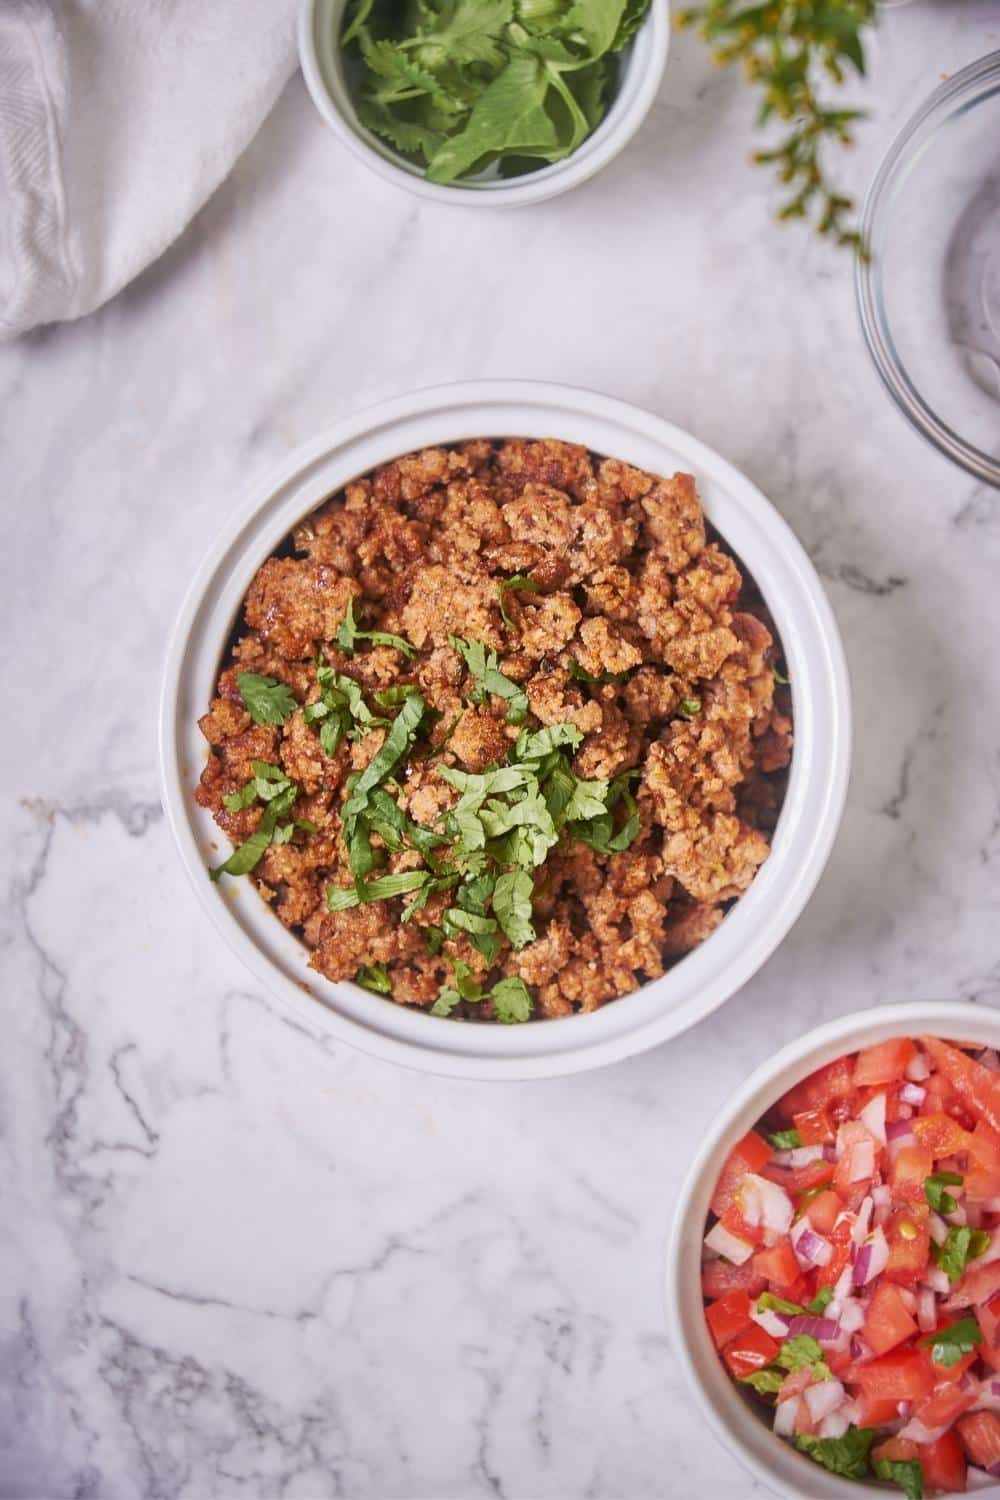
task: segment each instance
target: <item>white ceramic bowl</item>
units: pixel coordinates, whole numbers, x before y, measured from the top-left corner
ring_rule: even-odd
[[[161,702],[160,741],[163,801],[185,864],[204,904],[224,937],[259,977],[292,1011],[356,1046],[397,1062],[440,1073],[506,1079],[566,1074],[614,1061],[673,1037],[722,1003],[757,970],[789,930],[816,884],[830,851],[845,797],[849,756],[849,702],[846,670],[836,625],[814,569],[784,521],[749,481],[709,449],[662,419],[604,396],[560,386],[505,381],[458,385],[419,392],[352,416],[294,454],[241,505],[205,558],[183,604],[168,653]],[[307,968],[305,947],[272,915],[248,880],[211,884],[206,873],[224,842],[209,814],[191,796],[207,754],[196,722],[213,695],[222,653],[251,579],[278,543],[328,495],[382,462],[426,445],[514,435],[572,441],[653,472],[692,471],[708,515],[760,586],[782,639],[792,681],[796,742],[787,793],[769,857],[751,887],[709,939],[661,978],[594,1013],[517,1026],[466,1025],[394,1004],[350,983],[332,984]]]
[[[420,169],[360,123],[347,82],[339,37],[347,0],[301,0],[298,27],[300,60],[309,92],[322,118],[352,153],[386,180],[435,201],[466,206],[495,207],[521,206],[556,197],[590,178],[620,152],[636,132],[652,104],[664,73],[670,38],[669,0],[654,0],[650,15],[622,56],[622,73],[611,107],[597,128],[570,157],[514,179],[484,177],[452,185],[429,182]]]
[[[774,1102],[796,1082],[836,1057],[896,1036],[936,1035],[1000,1048],[1000,1013],[963,1002],[909,1002],[858,1012],[811,1031],[783,1049],[754,1072],[721,1111],[692,1166],[677,1201],[667,1261],[667,1314],[670,1339],[702,1412],[721,1441],[758,1478],[775,1491],[794,1500],[857,1500],[865,1491],[901,1493],[891,1486],[864,1485],[834,1476],[776,1436],[728,1376],[707,1330],[700,1287],[702,1237],[714,1186],[728,1152]],[[1000,1494],[1000,1485],[979,1493]]]

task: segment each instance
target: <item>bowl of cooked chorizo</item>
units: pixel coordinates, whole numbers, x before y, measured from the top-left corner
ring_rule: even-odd
[[[332,1035],[398,1063],[484,1079],[550,1076],[607,1063],[669,1039],[724,1002],[758,969],[793,924],[823,871],[844,805],[851,739],[846,668],[834,619],[810,561],[770,502],[722,458],[662,419],[593,392],[514,381],[438,387],[359,413],[297,452],[242,505],[200,565],[170,643],[160,706],[163,800],[185,865],[218,930],[282,1002]]]

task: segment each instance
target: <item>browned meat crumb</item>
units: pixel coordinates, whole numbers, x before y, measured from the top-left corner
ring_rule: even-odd
[[[299,789],[280,841],[271,841],[250,876],[275,913],[311,949],[311,967],[334,982],[375,971],[398,1004],[429,1009],[460,974],[487,992],[501,980],[526,984],[543,1019],[592,1011],[658,976],[711,935],[765,860],[784,794],[793,741],[790,694],[775,684],[773,627],[752,581],[707,525],[691,475],[656,476],[564,441],[512,439],[469,442],[407,454],[348,484],[296,527],[289,541],[257,571],[244,602],[243,616],[200,727],[211,749],[195,796],[237,846],[261,827],[268,803],[242,794],[263,762],[274,787]],[[460,794],[441,771],[480,773],[509,761],[521,727],[574,725],[582,741],[566,751],[576,776],[600,786],[632,771],[617,828],[636,810],[627,848],[601,854],[567,833],[532,874],[531,929],[516,950],[502,933],[491,953],[464,931],[441,929],[454,892],[435,888],[401,921],[407,896],[327,910],[328,886],[356,900],[345,844],[350,789],[386,743],[387,723],[415,690],[429,710],[414,744],[384,787],[402,814],[427,830],[441,830]],[[386,722],[346,722],[321,742],[325,712],[316,660],[363,690],[366,712]],[[255,722],[238,686],[245,671],[274,680],[286,695],[280,723]],[[424,854],[393,837],[372,832],[373,876],[428,870]],[[461,651],[464,642],[483,648],[508,683],[508,697],[484,691]],[[356,628],[402,638],[408,644],[337,637],[352,600]],[[490,1021],[498,1011],[489,995],[455,1005],[458,1017]],[[504,619],[499,585],[517,573],[528,586],[503,591]],[[507,712],[518,688],[528,714]]]

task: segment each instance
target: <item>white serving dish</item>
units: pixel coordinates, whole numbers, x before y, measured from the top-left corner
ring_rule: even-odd
[[[726,1157],[734,1145],[784,1092],[817,1068],[843,1054],[898,1036],[935,1035],[1000,1048],[1000,1013],[966,1002],[906,1002],[854,1013],[804,1034],[758,1068],[721,1110],[691,1168],[674,1207],[674,1224],[667,1257],[666,1294],[668,1326],[672,1347],[705,1418],[723,1444],[768,1488],[793,1500],[857,1500],[866,1493],[902,1493],[892,1486],[847,1480],[831,1474],[778,1437],[733,1384],[715,1350],[705,1321],[700,1284],[702,1240],[712,1192]],[[1000,1494],[1000,1485],[991,1485],[983,1494]]]
[[[637,131],[652,104],[664,73],[670,38],[669,0],[654,0],[649,17],[622,56],[623,70],[613,102],[599,126],[570,157],[512,180],[485,176],[453,185],[429,182],[420,169],[359,122],[347,82],[339,39],[346,0],[301,0],[298,27],[300,61],[309,92],[323,120],[356,157],[386,180],[431,200],[456,205],[494,208],[527,205],[555,197],[590,178],[620,152]]]
[[[421,391],[358,413],[291,455],[268,481],[255,487],[208,551],[184,601],[168,651],[159,713],[163,803],[194,887],[221,934],[265,985],[294,1013],[336,1037],[389,1060],[433,1072],[480,1078],[507,1079],[562,1075],[613,1062],[672,1038],[720,1005],[754,974],[794,924],[823,870],[840,820],[848,779],[850,720],[847,674],[837,627],[814,568],[784,521],[750,481],[704,445],[656,416],[605,396],[556,385],[497,380]],[[706,513],[755,578],[770,608],[783,643],[793,685],[796,742],[787,794],[768,860],[751,887],[709,939],[661,978],[593,1013],[512,1027],[466,1024],[403,1008],[350,983],[333,984],[308,969],[306,948],[278,922],[248,881],[209,882],[207,868],[227,845],[210,816],[191,796],[208,752],[196,724],[214,692],[222,653],[253,575],[278,543],[329,494],[381,462],[430,444],[447,444],[478,436],[552,437],[577,443],[656,473],[689,470],[695,474]]]

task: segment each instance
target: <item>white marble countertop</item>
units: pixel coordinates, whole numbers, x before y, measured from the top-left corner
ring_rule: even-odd
[[[655,111],[627,153],[593,182],[558,202],[508,215],[437,208],[401,194],[355,164],[321,127],[297,79],[230,180],[171,253],[101,314],[0,350],[0,439],[9,633],[4,813],[11,884],[3,909],[4,1043],[0,1050],[0,1495],[7,1497],[351,1497],[355,1499],[744,1497],[757,1488],[706,1431],[682,1382],[660,1306],[661,1258],[672,1198],[692,1151],[728,1090],[777,1045],[821,1020],[867,1004],[925,995],[999,1003],[1000,759],[997,734],[1000,499],[950,467],[905,426],[876,383],[856,327],[848,259],[803,232],[773,227],[769,179],[744,163],[749,105],[733,76],[712,69],[694,38],[678,37]],[[292,446],[345,411],[418,385],[481,375],[552,378],[596,387],[668,415],[741,465],[789,518],[826,580],[854,670],[856,767],[842,835],[819,891],[789,940],[747,989],[693,1033],[630,1063],[556,1083],[487,1087],[401,1073],[290,1025],[216,938],[189,889],[158,807],[153,720],[165,635],[202,548],[251,481]],[[1000,44],[996,0],[919,0],[886,13],[852,179],[862,185],[895,129],[942,74]]]

